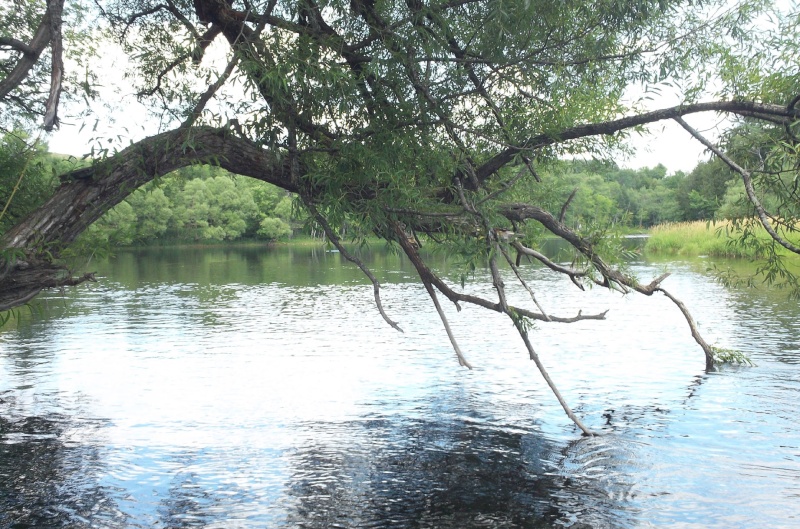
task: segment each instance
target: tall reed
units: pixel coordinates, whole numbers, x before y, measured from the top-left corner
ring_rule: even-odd
[[[751,248],[744,248],[740,245],[732,244],[739,235],[730,231],[731,226],[728,221],[693,221],[662,224],[651,228],[650,235],[645,246],[645,252],[652,254],[690,256],[704,255],[722,257],[738,257],[751,258],[756,256]],[[768,234],[764,231],[762,235],[767,238]]]

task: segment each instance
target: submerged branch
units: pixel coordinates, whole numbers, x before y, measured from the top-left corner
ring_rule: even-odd
[[[673,302],[680,310],[683,314],[687,322],[690,327],[692,336],[705,353],[706,369],[710,371],[713,367],[714,361],[714,356],[713,351],[706,341],[703,339],[698,330],[695,322],[684,303],[662,288],[659,287],[654,290],[661,292]]]
[[[533,348],[527,332],[524,328],[522,322],[517,318],[511,317],[529,353],[530,359],[535,363],[541,374],[561,405],[567,415],[583,432],[587,436],[597,435],[583,424],[583,423],[573,412],[550,377],[540,358]]]
[[[458,359],[460,365],[469,369],[474,368],[465,358],[460,348],[450,327],[449,323],[439,302],[435,291],[429,281],[422,280],[424,285],[431,299],[442,322],[449,339]]]
[[[548,373],[533,347],[524,324],[520,316],[510,310],[507,304],[504,289],[504,285],[494,256],[491,256],[489,260],[490,268],[493,279],[493,283],[499,295],[502,311],[512,320],[526,347],[529,353],[529,357],[533,360],[540,372],[567,415],[586,435],[594,435],[573,412],[550,377]],[[510,260],[506,253],[506,259]]]

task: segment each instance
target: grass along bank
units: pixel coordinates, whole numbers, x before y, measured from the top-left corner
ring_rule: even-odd
[[[661,255],[697,256],[702,255],[720,257],[747,258],[754,258],[759,257],[760,249],[770,242],[770,236],[760,225],[756,231],[758,243],[745,245],[737,243],[742,234],[733,230],[732,224],[728,221],[694,221],[690,222],[669,223],[656,226],[649,230],[650,235],[644,248],[645,253]],[[788,239],[796,245],[800,243],[800,235],[796,234]],[[777,253],[790,253],[781,247]]]

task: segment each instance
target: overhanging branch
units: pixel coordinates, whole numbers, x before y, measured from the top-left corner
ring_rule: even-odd
[[[623,130],[660,121],[703,112],[722,112],[748,116],[768,117],[783,123],[800,118],[800,110],[790,107],[744,101],[715,101],[675,106],[604,122],[579,125],[561,130],[532,137],[522,144],[505,149],[477,167],[475,171],[478,180],[481,184],[504,166],[512,161],[521,152],[535,150],[551,145],[588,137],[614,134]]]
[[[23,53],[13,69],[6,78],[0,81],[0,99],[4,98],[22,83],[28,75],[31,69],[39,59],[41,54],[47,46],[51,38],[51,17],[49,8],[45,13],[30,43],[21,47],[13,46]],[[15,39],[8,39],[3,43],[10,46],[12,42],[20,42]]]

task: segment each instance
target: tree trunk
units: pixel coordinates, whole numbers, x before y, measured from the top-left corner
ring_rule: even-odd
[[[4,235],[1,241],[3,252],[0,264],[0,311],[26,303],[44,288],[73,285],[91,278],[90,274],[75,278],[65,267],[52,262],[60,252],[95,221],[142,185],[179,168],[197,163],[214,163],[234,173],[259,179],[291,191],[297,190],[291,180],[287,159],[265,150],[251,142],[232,136],[229,130],[200,127],[188,129],[180,129],[153,136],[129,147],[113,156],[62,176],[63,183],[49,200]]]

